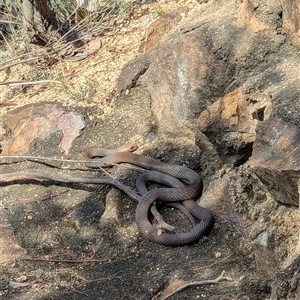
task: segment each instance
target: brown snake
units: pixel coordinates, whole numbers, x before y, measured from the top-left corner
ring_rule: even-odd
[[[149,191],[143,195],[138,203],[136,211],[136,223],[141,234],[147,239],[155,243],[168,246],[175,246],[189,244],[197,242],[207,231],[209,227],[213,224],[213,216],[209,211],[201,207],[192,199],[200,195],[202,191],[202,181],[199,175],[194,171],[186,167],[165,163],[149,157],[129,152],[119,152],[108,150],[106,152],[99,148],[89,148],[83,154],[83,159],[90,159],[96,163],[94,166],[105,164],[129,163],[143,168],[148,170],[152,170],[149,180],[162,183],[171,186],[175,186],[170,182],[170,176],[179,179],[188,184],[175,187],[169,187],[159,188]],[[186,233],[174,233],[164,232],[160,234],[156,228],[151,223],[148,218],[149,211],[152,205],[155,201],[166,202],[182,202],[182,205],[195,217],[201,221]],[[125,145],[117,149],[117,151],[134,151],[137,147],[130,145]],[[104,157],[93,160],[92,159],[97,157]],[[165,177],[165,174],[170,175]]]

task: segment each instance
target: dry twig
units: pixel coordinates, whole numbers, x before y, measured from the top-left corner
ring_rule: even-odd
[[[230,254],[230,255],[220,260],[214,262],[210,264],[199,267],[194,267],[190,269],[194,271],[199,271],[204,269],[211,268],[211,267],[225,262],[225,263],[229,261],[229,257],[230,259],[233,255],[234,254]]]
[[[86,293],[80,291],[69,287],[64,285],[60,285],[61,288],[64,288],[69,290],[69,291],[77,293],[83,295],[87,297],[91,296],[90,295]]]
[[[105,262],[108,260],[99,260],[95,259],[85,260],[79,260],[65,259],[61,259],[43,258],[23,258],[20,260],[26,261],[43,262],[47,262],[64,263],[92,263],[101,262]]]
[[[3,86],[8,86],[31,85],[43,84],[50,83],[54,83],[61,84],[61,82],[60,81],[50,80],[41,80],[37,81],[18,81],[6,82],[2,82],[0,83],[0,87]]]
[[[53,167],[61,169],[76,170],[78,170],[78,168],[71,168],[68,166],[58,166],[51,163],[52,162],[64,162],[69,163],[82,164],[91,163],[91,160],[77,159],[66,159],[62,158],[46,157],[31,156],[23,155],[0,155],[0,165],[3,164],[11,164],[17,162],[25,161],[29,161],[42,164]],[[143,168],[126,164],[118,164],[110,163],[106,166],[112,167],[110,166],[115,166],[122,167],[127,169],[136,170],[144,170]],[[95,169],[99,170],[104,173],[109,177],[114,178],[102,167],[106,167],[105,163],[102,165],[96,165]],[[12,160],[18,160],[13,162],[9,161],[7,163],[7,159]],[[95,162],[97,162],[96,159]]]
[[[27,170],[25,171],[21,171],[9,173],[0,174],[0,184],[4,184],[23,181],[30,180],[41,182],[45,182],[49,181],[56,182],[69,183],[92,184],[106,184],[114,186],[119,189],[131,198],[137,201],[141,201],[141,196],[138,195],[131,190],[131,189],[124,185],[119,181],[113,178],[108,178],[86,177],[71,176],[57,173],[46,172],[34,170]]]
[[[167,299],[176,293],[181,291],[191,286],[196,286],[210,284],[214,284],[218,283],[222,281],[230,281],[234,280],[230,277],[226,277],[225,275],[225,271],[223,271],[220,276],[214,279],[209,280],[195,281],[184,284],[179,287],[167,295],[163,296],[162,298],[158,298],[158,295],[153,298],[153,300],[159,299],[161,300],[165,300]]]

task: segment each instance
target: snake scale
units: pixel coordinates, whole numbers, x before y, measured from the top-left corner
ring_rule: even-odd
[[[104,150],[101,148],[89,148],[83,154],[83,159],[92,159],[98,157],[95,161],[98,165],[105,164],[110,164],[129,163],[151,171],[146,178],[141,178],[137,180],[137,188],[139,191],[139,185],[144,185],[140,188],[143,190],[141,199],[138,203],[135,216],[137,226],[142,235],[147,239],[155,243],[167,246],[176,246],[195,243],[206,233],[213,223],[213,216],[208,210],[196,204],[193,199],[202,194],[202,181],[198,173],[184,166],[169,164],[143,155],[130,153],[138,148],[129,144],[114,150]],[[188,232],[182,233],[174,233],[166,232],[160,233],[151,223],[148,217],[151,206],[156,201],[165,202],[169,203],[176,202],[181,202],[189,213],[200,221]],[[169,186],[151,190],[145,193],[145,181],[153,181],[164,184]],[[176,178],[185,183],[177,186],[169,182],[171,177]]]

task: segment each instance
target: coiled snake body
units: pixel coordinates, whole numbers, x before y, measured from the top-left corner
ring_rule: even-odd
[[[100,164],[103,163],[107,164],[128,163],[141,167],[148,170],[152,170],[149,180],[163,183],[168,182],[168,178],[164,179],[165,174],[179,179],[187,184],[176,187],[169,187],[159,188],[149,191],[143,195],[138,203],[135,216],[138,229],[145,238],[155,243],[168,246],[175,246],[189,244],[197,242],[207,231],[213,222],[213,216],[208,210],[196,204],[192,199],[200,195],[202,191],[202,181],[200,177],[195,171],[183,166],[165,163],[149,157],[129,152],[115,152],[106,156],[103,154],[102,149],[96,148],[90,148],[85,151],[83,155],[84,159],[105,156],[104,158],[98,159],[95,161]],[[166,202],[181,202],[188,211],[201,222],[197,223],[188,233],[171,233],[167,232],[159,233],[157,229],[152,225],[148,218],[150,208],[155,201]],[[128,151],[135,151],[133,148]]]

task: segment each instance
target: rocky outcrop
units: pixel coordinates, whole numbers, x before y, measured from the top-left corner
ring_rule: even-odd
[[[129,89],[136,85],[145,86],[152,98],[151,108],[161,131],[183,135],[187,135],[193,125],[196,115],[200,113],[215,95],[225,88],[224,82],[220,76],[226,72],[225,66],[222,62],[218,62],[206,49],[205,44],[208,43],[203,36],[205,33],[205,28],[200,27],[198,30],[176,37],[167,40],[163,43],[153,48],[130,63],[124,68],[119,78],[118,91],[119,92]],[[207,99],[205,102],[197,101],[198,98]],[[215,91],[211,86],[212,84],[217,85]],[[197,64],[197,68],[192,67]]]
[[[254,13],[254,7],[247,1],[243,1],[248,5],[242,4],[239,8],[232,2],[223,6],[220,2],[214,3],[207,7],[206,11],[202,18],[197,18],[196,23],[192,15],[190,22],[184,24],[167,39],[126,65],[121,72],[118,82],[117,90],[119,94],[123,91],[127,91],[136,86],[141,86],[151,94],[151,108],[158,125],[159,131],[179,135],[195,134],[195,128],[194,124],[202,111],[217,99],[263,72],[270,72],[269,68],[275,60],[273,53],[279,50],[285,39],[284,35],[278,34],[277,29],[280,20],[270,17],[265,21],[263,16],[258,15],[259,7],[255,10],[257,17]],[[280,70],[274,70],[273,77],[280,77]],[[249,24],[257,24],[261,17],[260,25],[253,28]],[[251,76],[247,70],[251,70]],[[239,22],[242,18],[244,23]],[[243,17],[246,13],[247,18]]]
[[[281,203],[290,205],[299,206],[299,197],[298,184],[300,177],[300,132],[299,127],[279,119],[271,119],[267,121],[259,123],[256,130],[256,138],[253,147],[253,153],[249,160],[250,165],[268,187],[274,199]]]
[[[222,148],[232,149],[237,152],[252,144],[255,138],[255,129],[258,121],[259,120],[253,117],[258,108],[256,108],[249,106],[242,91],[242,88],[239,88],[219,99],[202,112],[196,122],[196,127],[207,136],[209,137],[210,141]],[[263,110],[263,103],[259,109]]]

